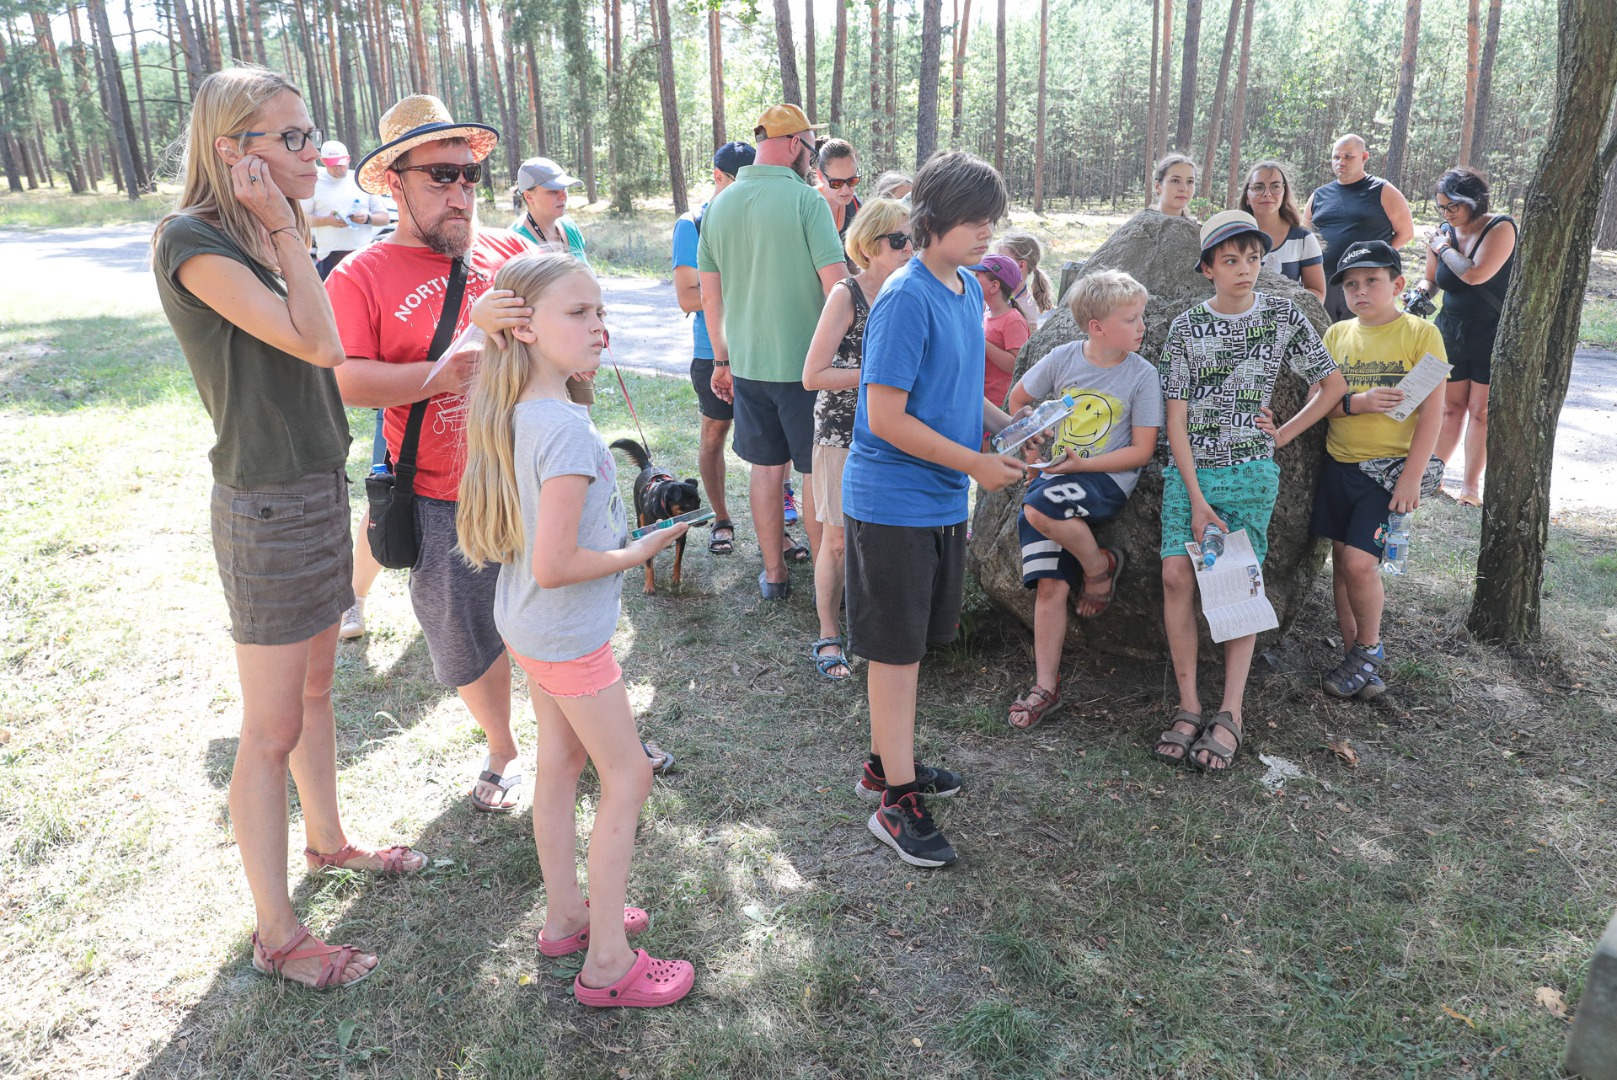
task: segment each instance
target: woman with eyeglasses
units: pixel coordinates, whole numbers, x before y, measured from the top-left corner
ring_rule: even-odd
[[[822,526],[821,540],[814,566],[820,638],[811,645],[810,656],[819,674],[830,681],[844,681],[849,675],[840,629],[840,610],[844,581],[845,542],[841,496],[843,470],[851,441],[857,403],[865,323],[871,306],[885,281],[912,256],[907,207],[896,200],[878,197],[865,205],[845,238],[845,251],[859,271],[831,287],[806,356],[802,380],[805,388],[818,392],[815,403],[812,483],[814,510]]]
[[[244,715],[229,790],[229,815],[256,909],[252,964],[262,972],[319,989],[350,985],[369,975],[378,959],[350,945],[325,945],[300,924],[287,891],[288,771],[297,786],[312,868],[329,863],[399,874],[421,868],[426,858],[402,845],[376,850],[350,843],[338,813],[332,685],[339,616],[353,602],[346,461],[350,433],[333,372],[345,355],[325,290],[309,253],[309,228],[298,202],[314,192],[321,133],[315,129],[300,92],[277,73],[246,65],[211,75],[198,85],[186,131],[182,194],[153,237],[153,263],[159,295],[213,425],[211,523],[214,550],[231,620]]]
[[[1435,322],[1442,335],[1448,362],[1453,366],[1445,392],[1443,425],[1435,453],[1445,461],[1450,461],[1464,433],[1465,451],[1464,474],[1459,504],[1480,507],[1486,463],[1487,416],[1492,352],[1512,270],[1517,239],[1516,222],[1506,213],[1490,213],[1490,184],[1483,174],[1464,166],[1444,172],[1437,181],[1434,202],[1442,223],[1428,234],[1425,270],[1417,289],[1428,297],[1441,288],[1445,299]]]
[[[1250,171],[1240,199],[1240,208],[1253,216],[1260,228],[1270,239],[1270,250],[1263,260],[1263,267],[1301,284],[1323,302],[1326,290],[1322,250],[1316,235],[1301,224],[1301,217],[1291,186],[1289,175],[1279,162],[1267,160],[1258,162]]]

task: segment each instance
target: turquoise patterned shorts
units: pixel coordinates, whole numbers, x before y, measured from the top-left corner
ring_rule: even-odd
[[[1203,496],[1232,531],[1245,528],[1260,565],[1266,555],[1268,526],[1278,494],[1279,468],[1272,459],[1258,459],[1229,466],[1196,468],[1197,481]],[[1161,557],[1186,556],[1185,543],[1200,539],[1192,535],[1192,513],[1187,491],[1177,468],[1171,464],[1165,468],[1161,517],[1162,534]]]

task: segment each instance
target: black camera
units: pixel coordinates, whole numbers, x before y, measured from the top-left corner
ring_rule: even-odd
[[[1417,287],[1412,287],[1404,292],[1401,298],[1406,312],[1412,315],[1423,318],[1432,316],[1436,312],[1436,308],[1431,299],[1426,293]]]

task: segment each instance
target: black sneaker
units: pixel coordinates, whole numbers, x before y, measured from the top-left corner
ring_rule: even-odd
[[[896,851],[900,858],[912,865],[932,868],[952,865],[957,859],[955,851],[935,825],[920,796],[910,792],[890,806],[885,796],[869,820],[868,827],[873,834]]]
[[[915,774],[917,791],[924,796],[943,798],[956,794],[962,786],[962,776],[947,770],[938,769],[915,762]],[[867,759],[864,765],[863,773],[854,790],[858,796],[869,801],[878,801],[887,789],[886,778],[876,775]]]

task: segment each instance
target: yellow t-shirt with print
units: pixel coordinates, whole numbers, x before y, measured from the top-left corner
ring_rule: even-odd
[[[1357,318],[1332,325],[1324,335],[1324,345],[1338,364],[1351,392],[1358,393],[1377,387],[1395,387],[1427,352],[1446,362],[1446,354],[1440,332],[1431,322],[1403,313],[1397,320],[1378,326],[1364,326]],[[1406,457],[1410,449],[1418,413],[1401,423],[1384,413],[1356,414],[1329,418],[1326,448],[1332,458],[1346,464],[1387,457]],[[1440,391],[1436,391],[1423,404],[1422,408],[1441,408]]]

